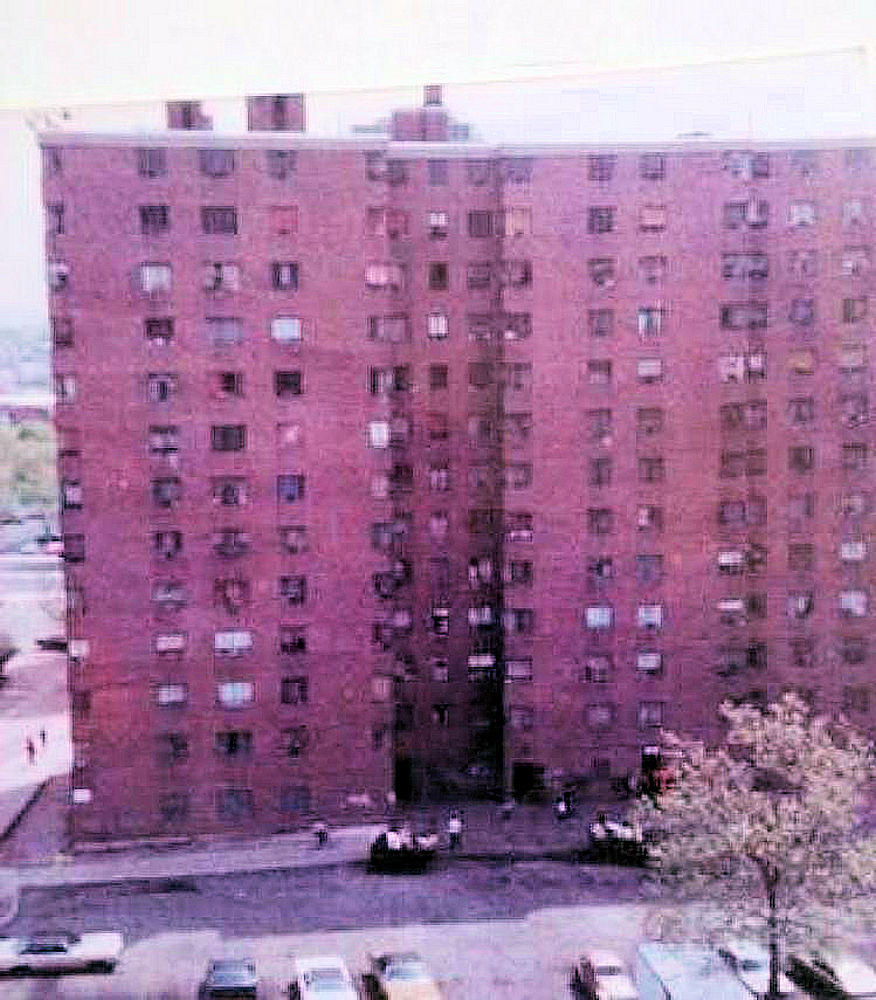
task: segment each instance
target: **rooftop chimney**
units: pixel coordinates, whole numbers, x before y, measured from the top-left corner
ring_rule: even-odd
[[[171,101],[166,103],[167,129],[194,130],[212,130],[212,118],[203,114],[200,101]]]
[[[283,94],[246,97],[248,131],[290,131],[301,132],[305,131],[305,94]]]

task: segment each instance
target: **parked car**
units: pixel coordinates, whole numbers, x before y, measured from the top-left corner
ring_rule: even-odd
[[[44,651],[56,651],[63,652],[67,651],[68,645],[66,637],[62,636],[50,636],[34,640],[38,648]]]
[[[69,931],[36,934],[26,937],[0,939],[0,972],[11,974],[50,972],[54,973],[79,971],[98,972],[112,972],[119,960],[124,947],[123,935],[115,932],[76,934]]]
[[[754,942],[734,939],[719,947],[717,952],[755,998],[761,998],[766,996],[769,986],[770,959],[768,950]],[[795,985],[786,975],[780,972],[779,983],[779,995],[783,997],[794,997],[798,995]]]
[[[258,983],[255,962],[250,959],[223,959],[210,962],[204,979],[199,988],[199,1000],[254,1000],[257,996]]]
[[[856,1000],[871,1000],[876,997],[876,970],[855,955],[848,953],[813,954],[805,956],[790,955],[787,964],[787,972],[790,979],[813,996],[841,1000],[852,998]]]
[[[441,1000],[441,994],[437,984],[419,955],[412,952],[405,953],[389,953],[371,958],[371,979],[376,997],[382,1000]]]
[[[379,835],[371,845],[369,855],[369,869],[376,872],[415,873],[423,873],[434,857],[438,842],[437,834],[429,833],[413,834],[409,828],[403,827],[399,830],[394,828]]]
[[[296,960],[296,979],[289,987],[289,1000],[359,1000],[359,995],[353,980],[343,960],[337,957],[317,957]]]
[[[572,984],[579,995],[589,1000],[639,1000],[639,994],[619,957],[612,952],[600,949],[592,949],[582,955],[574,970]]]
[[[648,850],[643,831],[633,825],[626,820],[609,818],[600,813],[589,828],[589,839],[586,847],[580,856],[582,861],[592,863],[604,863],[640,867],[645,867],[648,863]]]

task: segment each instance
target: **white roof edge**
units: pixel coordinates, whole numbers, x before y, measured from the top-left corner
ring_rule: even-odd
[[[376,136],[355,136],[340,138],[309,136],[298,133],[275,132],[218,133],[211,131],[189,130],[128,133],[79,132],[56,130],[37,133],[40,146],[114,146],[129,147],[152,146],[195,148],[263,148],[349,150],[385,150],[401,158],[428,156],[439,158],[506,156],[572,155],[593,152],[669,152],[724,151],[730,149],[763,150],[820,150],[876,147],[876,136],[847,136],[804,139],[753,139],[749,137],[731,136],[723,138],[679,139],[660,141],[623,141],[492,144],[468,142],[399,142]]]

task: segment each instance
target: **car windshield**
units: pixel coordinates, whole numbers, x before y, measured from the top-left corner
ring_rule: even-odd
[[[319,992],[323,991],[330,992],[346,986],[346,982],[343,974],[340,969],[332,968],[310,970],[305,976],[305,981],[308,987],[314,992]]]
[[[623,974],[623,970],[620,966],[613,964],[598,965],[595,970],[598,976],[617,976]]]
[[[421,963],[415,962],[405,962],[405,963],[390,966],[387,970],[386,977],[388,980],[399,981],[416,981],[423,980],[427,978],[425,967]]]
[[[761,960],[754,958],[745,958],[740,963],[740,968],[744,971],[758,971],[764,968],[764,964]]]
[[[214,964],[211,970],[210,977],[215,984],[232,985],[250,981],[254,975],[254,966],[247,963],[229,963]]]

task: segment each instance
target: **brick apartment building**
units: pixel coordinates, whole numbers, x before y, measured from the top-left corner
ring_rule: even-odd
[[[452,125],[433,88],[421,109],[393,115],[391,135],[332,141],[305,137],[303,98],[250,98],[247,135],[215,135],[196,103],[169,105],[169,130],[149,135],[44,134],[42,144],[69,614],[74,753],[72,828],[78,838],[289,828],[315,814],[362,816],[394,786],[400,797],[457,786],[461,776],[523,791],[538,782],[636,773],[666,727],[712,739],[718,732],[716,706],[725,698],[768,700],[790,688],[874,731],[872,591],[872,356],[876,150],[868,141],[728,146],[701,140],[654,145],[489,147],[447,140]]]

